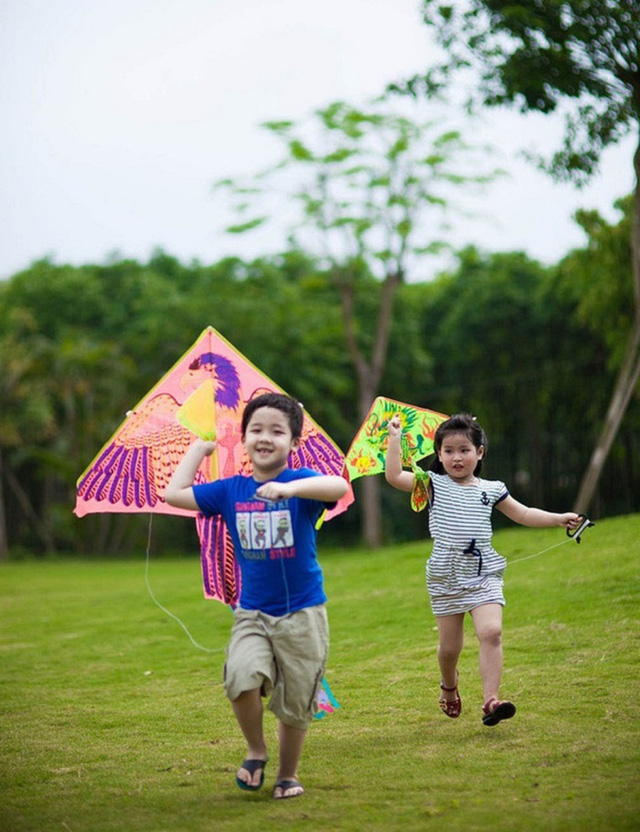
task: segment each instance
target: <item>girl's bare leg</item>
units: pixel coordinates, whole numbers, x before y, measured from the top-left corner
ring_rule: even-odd
[[[439,642],[437,650],[437,654],[441,675],[442,683],[445,688],[451,688],[451,691],[442,690],[442,696],[449,701],[454,701],[456,697],[455,689],[457,685],[457,665],[463,644],[463,631],[464,613],[455,615],[441,616],[436,617],[439,636]]]
[[[247,743],[247,759],[267,760],[267,749],[263,729],[263,707],[259,688],[242,692],[239,697],[232,702],[233,711]],[[236,774],[238,778],[249,785],[258,786],[262,773],[259,769],[253,774],[241,767]]]
[[[479,664],[483,687],[484,702],[493,697],[499,700],[499,688],[501,680],[503,665],[502,632],[502,606],[498,604],[487,604],[470,611],[479,643]]]

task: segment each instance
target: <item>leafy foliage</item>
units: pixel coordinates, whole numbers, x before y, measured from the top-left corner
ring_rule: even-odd
[[[579,293],[578,313],[583,323],[607,345],[610,363],[613,369],[619,366],[632,328],[634,303],[632,286],[627,278],[631,269],[631,253],[629,242],[633,210],[632,197],[626,197],[615,204],[622,214],[621,220],[615,225],[608,222],[596,211],[578,211],[576,218],[588,237],[588,247],[570,253],[559,265],[563,281],[572,284]]]
[[[335,296],[335,274],[302,252],[295,250],[248,263],[233,257],[211,265],[184,265],[159,251],[146,264],[127,260],[75,268],[44,261],[0,284],[0,472],[9,540],[14,551],[76,550],[121,553],[146,543],[146,519],[116,515],[95,515],[78,520],[71,514],[76,479],[130,409],[173,363],[207,324],[211,324],[299,401],[346,451],[360,422],[354,369],[347,355],[342,310]],[[442,412],[471,409],[485,425],[490,438],[489,473],[506,481],[520,499],[552,509],[570,505],[606,401],[629,323],[629,292],[624,276],[630,254],[626,234],[630,218],[627,212],[616,226],[589,214],[579,216],[589,242],[553,268],[544,268],[520,254],[484,254],[472,249],[460,253],[458,269],[429,282],[399,285],[390,331],[389,358],[380,382],[383,395]],[[597,513],[633,511],[640,491],[640,412],[634,399],[613,450],[596,503]],[[354,326],[363,350],[371,350],[375,337],[372,326],[384,287],[362,264],[347,275],[354,298]],[[387,538],[422,537],[424,520],[412,514],[403,495],[384,488],[381,517]],[[158,518],[159,542],[165,548],[193,549],[192,526]],[[361,504],[354,509],[325,527],[327,541],[357,538]]]
[[[290,219],[290,232],[296,244],[316,253],[327,264],[334,265],[363,260],[372,274],[383,277],[390,272],[406,275],[411,256],[420,256],[444,245],[442,219],[455,188],[476,186],[488,182],[497,173],[487,167],[486,150],[467,146],[458,130],[442,128],[435,117],[420,120],[400,113],[398,107],[377,101],[365,109],[337,100],[303,121],[266,122],[263,126],[277,138],[283,149],[283,158],[266,170],[245,178],[219,180],[214,188],[226,196],[227,204],[240,220],[225,229],[232,233],[249,231],[282,214],[287,205],[298,205]],[[277,198],[277,205],[265,211],[265,205]],[[247,219],[248,211],[256,215]]]
[[[603,148],[619,140],[640,117],[640,17],[636,0],[520,0],[516,2],[501,0],[462,0],[453,4],[435,0],[423,0],[423,19],[433,30],[446,55],[445,61],[393,88],[414,94],[438,92],[449,85],[456,71],[470,69],[479,76],[477,94],[473,94],[467,105],[515,105],[523,111],[552,112],[564,109],[566,127],[563,146],[548,163],[548,168],[556,177],[583,183],[596,169]]]

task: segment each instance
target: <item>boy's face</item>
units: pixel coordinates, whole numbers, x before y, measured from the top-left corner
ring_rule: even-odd
[[[267,407],[259,407],[252,415],[247,425],[243,441],[247,452],[253,464],[254,478],[263,481],[276,477],[287,465],[287,460],[290,452],[298,447],[299,439],[293,439],[287,416],[281,411],[275,408]]]

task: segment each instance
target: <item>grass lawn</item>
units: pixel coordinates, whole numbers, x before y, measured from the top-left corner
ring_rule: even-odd
[[[144,561],[30,561],[0,566],[0,707],[2,712],[0,831],[66,832],[318,829],[323,830],[524,830],[637,830],[640,824],[638,567],[640,514],[598,522],[577,546],[574,541],[536,558],[514,563],[563,539],[561,530],[510,529],[495,534],[496,548],[513,562],[506,575],[504,694],[517,702],[517,717],[490,729],[480,724],[481,692],[475,636],[468,618],[459,679],[464,712],[458,720],[449,720],[439,711],[435,621],[430,612],[423,578],[428,541],[371,551],[321,553],[328,595],[332,642],[327,678],[342,708],[311,726],[299,772],[308,792],[300,799],[276,802],[270,796],[276,765],[276,720],[267,714],[272,758],[262,792],[243,793],[233,781],[245,748],[220,683],[231,614],[221,604],[203,601],[197,560],[151,560],[150,579],[156,597],[187,624],[196,640],[217,652],[196,651],[178,625],[152,604],[144,584]]]

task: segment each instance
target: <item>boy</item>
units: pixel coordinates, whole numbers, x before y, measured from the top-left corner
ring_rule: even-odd
[[[299,446],[303,420],[302,405],[280,393],[266,393],[248,402],[242,417],[242,440],[253,467],[252,477],[240,475],[193,487],[193,479],[204,457],[212,453],[216,443],[196,440],[176,469],[164,496],[169,504],[209,515],[222,514],[231,535],[242,578],[239,605],[236,609],[225,669],[225,690],[247,743],[247,757],[235,776],[238,787],[255,792],[263,786],[267,752],[263,728],[262,696],[271,695],[269,707],[279,719],[279,768],[273,792],[274,799],[297,797],[305,792],[296,774],[307,727],[315,712],[317,688],[324,672],[328,648],[328,630],[322,574],[315,550],[316,522],[326,507],[330,507],[346,493],[348,486],[343,477],[322,475],[310,469],[288,469],[288,455]]]

